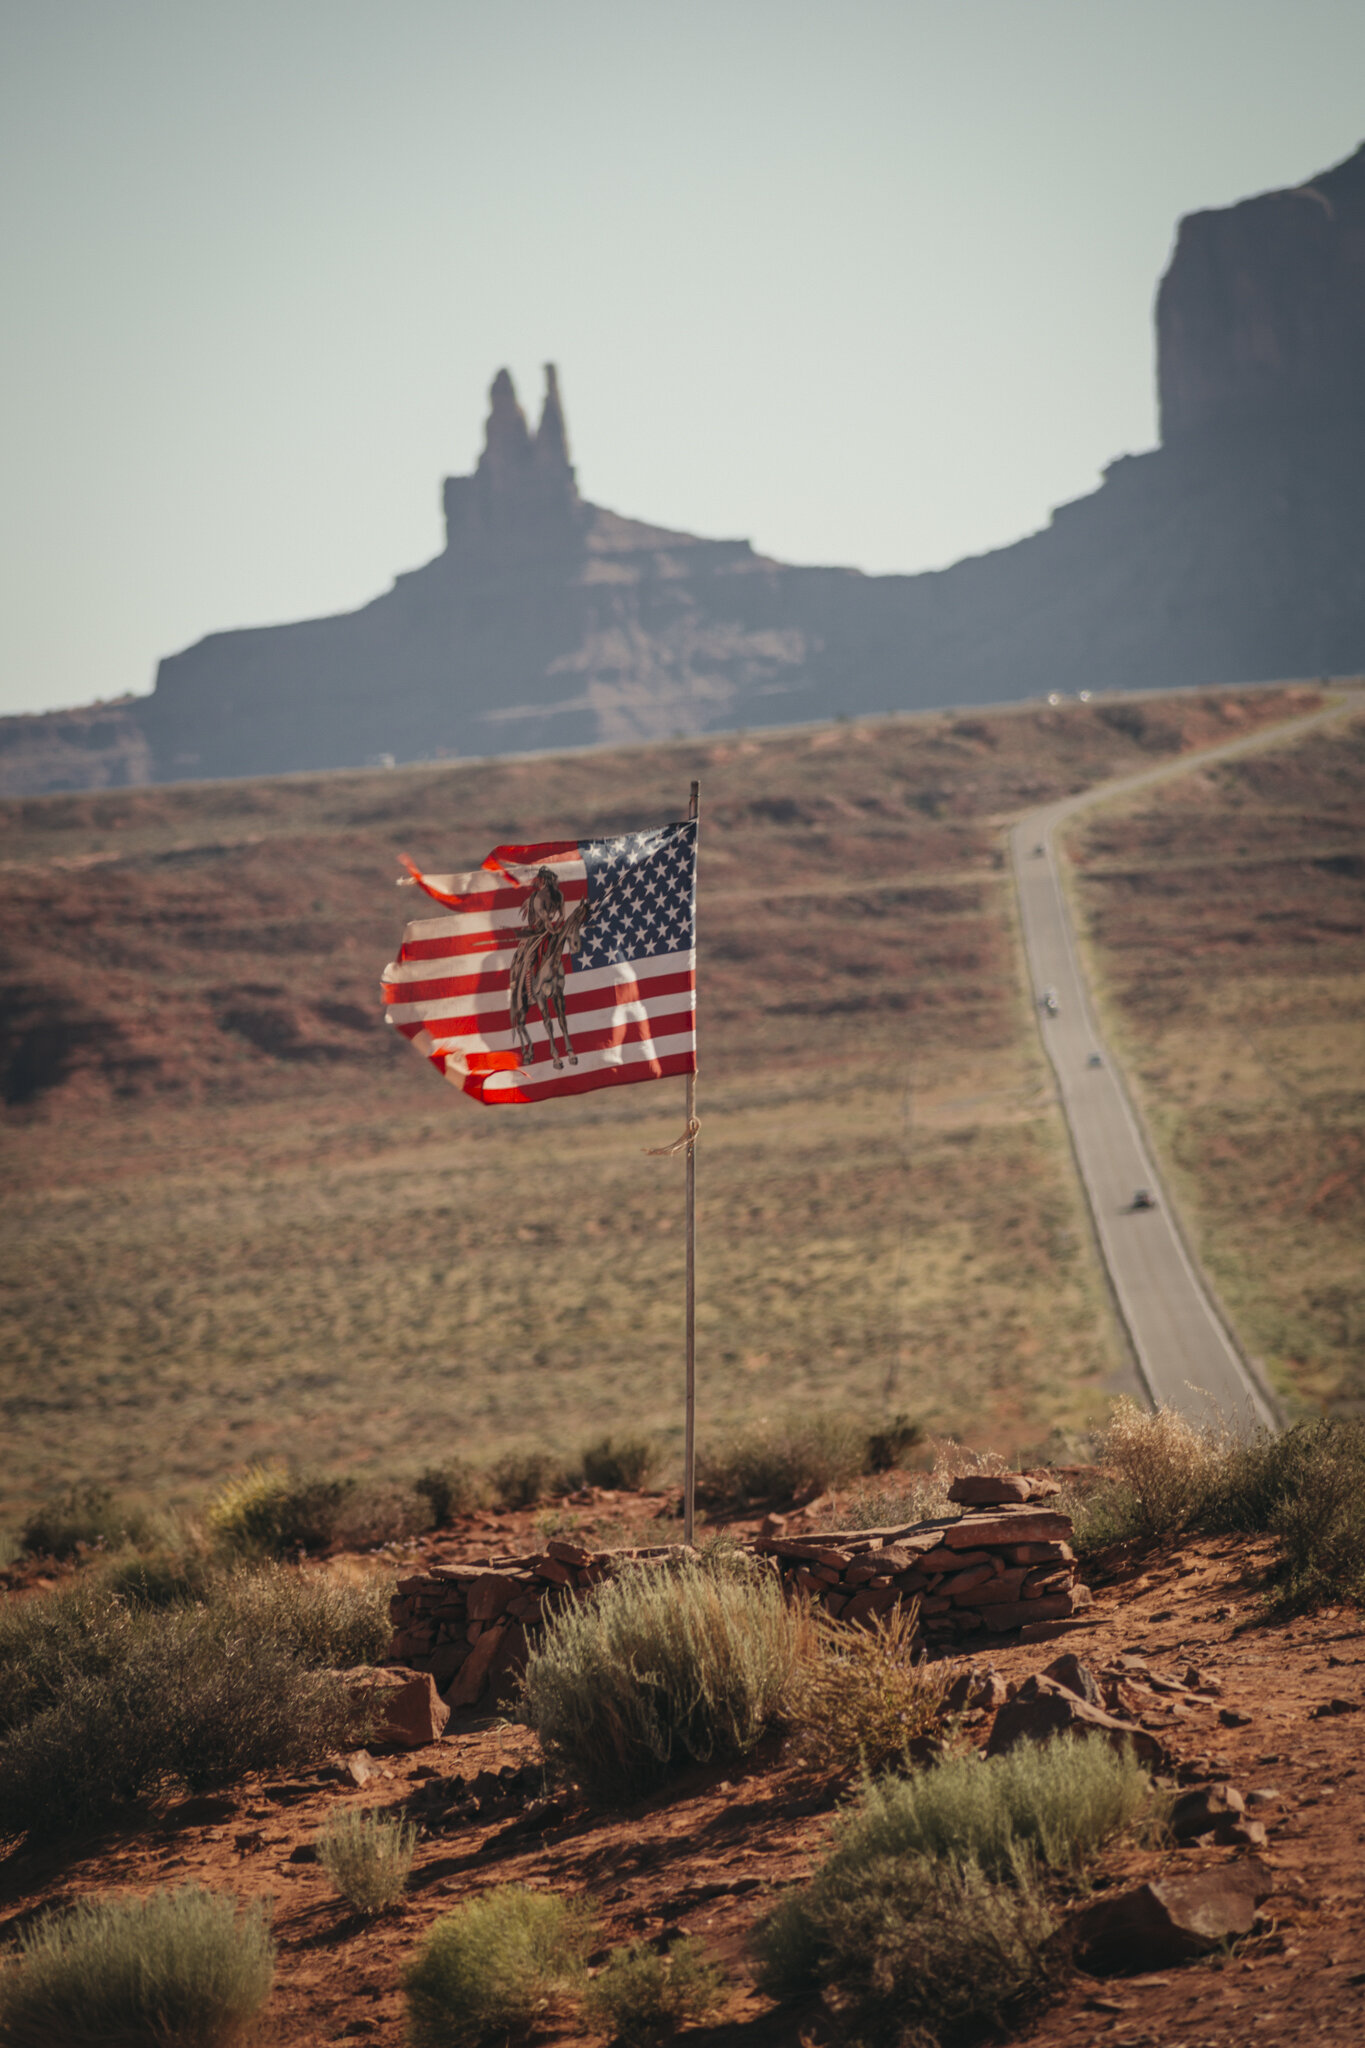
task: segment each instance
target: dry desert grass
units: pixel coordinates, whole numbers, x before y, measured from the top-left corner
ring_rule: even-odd
[[[422,1465],[524,1439],[573,1443],[620,1428],[678,1435],[682,1166],[643,1155],[681,1127],[677,1084],[520,1110],[484,1111],[451,1092],[382,1026],[376,983],[411,903],[392,888],[400,849],[439,870],[476,864],[497,841],[620,829],[677,813],[693,774],[703,782],[699,1331],[705,1430],[804,1405],[850,1402],[1011,1447],[1096,1417],[1121,1365],[1021,973],[1000,827],[1014,810],[1311,706],[1312,692],[1259,692],[896,720],[551,759],[65,796],[0,804],[3,1130],[7,1161],[0,1299],[8,1515],[67,1479],[188,1492],[262,1454],[359,1469]]]
[[[1359,1414],[1365,1404],[1365,1083],[1365,719],[1294,744],[1191,773],[1142,798],[1095,813],[1071,834],[1075,886],[1110,1033],[1159,1145],[1183,1214],[1243,1340],[1266,1364],[1292,1413]]]

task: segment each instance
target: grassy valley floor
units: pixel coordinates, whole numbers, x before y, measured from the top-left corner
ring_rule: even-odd
[[[1001,837],[1018,809],[1313,707],[1311,690],[1256,691],[876,722],[552,759],[57,797],[0,804],[4,1226],[0,1265],[0,1394],[8,1447],[4,1520],[67,1480],[191,1495],[228,1469],[261,1456],[360,1469],[407,1468],[528,1438],[564,1445],[628,1423],[676,1438],[680,1405],[682,1164],[644,1155],[682,1128],[682,1088],[676,1083],[523,1110],[484,1111],[450,1091],[383,1026],[376,984],[413,902],[393,889],[400,849],[437,871],[477,864],[496,842],[617,831],[678,814],[691,776],[702,778],[699,1350],[703,1433],[791,1408],[848,1403],[1012,1449],[1095,1418],[1123,1368],[1024,983]]]
[[[1069,834],[1076,893],[1106,1022],[1157,1143],[1182,1213],[1244,1344],[1263,1361],[1291,1413],[1365,1414],[1365,1021],[1365,718],[1298,742],[1182,776],[1151,794],[1094,812]]]

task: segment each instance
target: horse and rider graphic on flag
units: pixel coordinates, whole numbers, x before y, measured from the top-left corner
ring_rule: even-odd
[[[405,861],[411,880],[444,908],[446,915],[409,922],[396,960],[385,970],[382,986],[388,1019],[453,1084],[483,1103],[524,1102],[695,1072],[695,900],[697,824],[691,820],[606,839],[497,847],[474,874],[431,877]]]

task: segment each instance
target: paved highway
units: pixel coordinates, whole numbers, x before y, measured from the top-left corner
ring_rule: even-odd
[[[1010,838],[1026,951],[1043,1041],[1053,1068],[1104,1261],[1148,1396],[1195,1419],[1279,1424],[1273,1401],[1253,1376],[1215,1310],[1185,1244],[1174,1209],[1134,1115],[1119,1068],[1099,1033],[1057,868],[1055,830],[1079,810],[1239,753],[1279,746],[1322,723],[1354,714],[1363,700],[1355,694],[1327,709],[1036,810],[1012,827]],[[1133,1196],[1140,1187],[1151,1191],[1156,1207],[1134,1210]],[[1056,1013],[1051,1015],[1041,1000],[1046,990],[1056,991]]]

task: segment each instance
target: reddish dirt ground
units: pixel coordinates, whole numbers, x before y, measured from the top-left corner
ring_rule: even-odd
[[[317,1772],[289,1782],[255,1781],[218,1798],[157,1803],[102,1836],[17,1848],[0,1865],[0,1943],[36,1915],[74,1900],[191,1881],[272,1904],[280,1963],[262,2037],[285,2048],[358,2041],[394,2048],[404,2039],[399,1971],[423,1932],[444,1912],[496,1885],[511,1883],[594,1898],[606,1946],[695,1935],[731,1975],[734,1989],[720,2020],[688,2037],[711,2048],[816,2047],[831,2037],[819,2006],[775,2006],[753,1988],[746,1935],[777,1893],[812,1870],[846,1786],[804,1767],[795,1738],[733,1769],[696,1771],[651,1800],[605,1815],[532,1782],[538,1751],[529,1732],[496,1718],[462,1719],[430,1749],[376,1759],[376,1775],[359,1791]],[[1126,1681],[1131,1709],[1165,1744],[1183,1781],[1218,1779],[1278,1796],[1262,1808],[1275,1884],[1262,1931],[1224,1956],[1142,1977],[1070,1977],[1059,2000],[1015,2037],[1041,2048],[1283,2048],[1305,2042],[1353,2044],[1365,2036],[1365,1898],[1360,1881],[1365,1795],[1360,1769],[1365,1683],[1365,1623],[1351,1608],[1270,1626],[1260,1616],[1267,1546],[1242,1540],[1199,1538],[1150,1558],[1090,1572],[1096,1602],[1088,1617],[1047,1630],[1048,1640],[977,1648],[974,1659],[1018,1681],[1066,1648],[1101,1667],[1122,1655],[1142,1659],[1157,1682],[1179,1678],[1190,1664],[1221,1689],[1202,1699],[1152,1688],[1139,1672]],[[353,1918],[316,1864],[290,1860],[341,1803],[412,1811],[426,1827],[403,1907],[371,1925]],[[1230,1860],[1243,1851],[1122,1847],[1105,1858],[1097,1879],[1103,1887]],[[426,1546],[427,1554],[475,1556],[527,1538],[530,1517],[489,1516]],[[454,1775],[466,1785],[511,1765],[523,1773],[516,1788],[447,1812]],[[658,1498],[596,1503],[612,1522],[646,1525],[665,1503]],[[544,2027],[545,2042],[584,2039],[568,2017]],[[838,1526],[822,1502],[801,1523]],[[984,1744],[990,1722],[979,1716],[965,1737]]]

